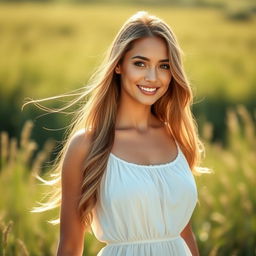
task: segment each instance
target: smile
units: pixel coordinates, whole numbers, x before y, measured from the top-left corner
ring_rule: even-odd
[[[143,93],[153,95],[151,94],[155,94],[156,90],[157,92],[158,87],[146,87],[138,85],[137,84],[138,87]]]

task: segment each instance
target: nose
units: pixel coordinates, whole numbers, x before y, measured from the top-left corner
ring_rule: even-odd
[[[155,69],[156,68],[149,68],[147,71],[146,75],[145,76],[145,80],[151,82],[155,82],[157,79],[157,73]]]

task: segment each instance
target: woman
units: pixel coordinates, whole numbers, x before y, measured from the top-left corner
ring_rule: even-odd
[[[197,135],[196,125],[190,109],[192,102],[192,92],[182,66],[180,47],[174,34],[165,22],[145,12],[138,12],[125,23],[114,40],[103,64],[95,74],[79,97],[61,110],[69,107],[83,99],[87,100],[75,117],[65,145],[60,153],[56,163],[56,178],[48,184],[57,185],[49,201],[34,211],[41,211],[61,205],[60,216],[60,237],[57,256],[72,255],[82,255],[85,231],[92,229],[97,239],[108,244],[98,252],[98,256],[128,256],[173,255],[177,256],[190,255],[199,255],[195,238],[189,221],[197,202],[197,191],[193,174],[204,171],[199,166],[203,146]]]

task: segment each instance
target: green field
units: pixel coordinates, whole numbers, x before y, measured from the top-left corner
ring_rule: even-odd
[[[0,125],[1,130],[10,130],[12,135],[17,135],[22,127],[16,128],[18,123],[22,123],[27,119],[34,117],[39,114],[34,109],[30,108],[21,115],[20,110],[25,97],[42,98],[66,92],[86,85],[88,79],[102,59],[105,51],[122,24],[130,15],[139,10],[146,10],[164,19],[172,28],[176,34],[184,53],[184,65],[195,95],[195,111],[199,115],[206,114],[207,118],[216,125],[224,122],[223,110],[231,104],[243,103],[251,110],[255,107],[256,87],[255,61],[256,57],[256,35],[255,31],[256,21],[254,14],[247,20],[233,20],[228,17],[226,9],[162,7],[95,5],[54,5],[40,4],[6,5],[1,4],[0,13],[0,105],[0,113],[5,122]],[[12,118],[5,113],[12,113]],[[216,109],[214,113],[209,107]],[[60,124],[56,120],[50,122]],[[218,105],[224,106],[218,110]],[[223,129],[222,125],[218,129]]]
[[[102,59],[105,51],[122,24],[130,15],[139,10],[146,10],[162,18],[169,24],[176,34],[184,53],[184,66],[194,92],[196,105],[192,106],[199,125],[200,136],[204,139],[207,154],[203,164],[215,170],[214,174],[197,177],[200,203],[193,216],[193,226],[202,256],[228,255],[239,256],[249,256],[256,255],[256,238],[255,155],[256,151],[255,144],[256,75],[255,71],[256,57],[256,17],[253,13],[244,18],[238,15],[231,18],[227,9],[199,8],[117,5],[78,5],[30,4],[0,4],[0,131],[7,131],[1,133],[0,206],[0,229],[2,236],[0,247],[0,255],[54,255],[58,238],[58,227],[46,223],[47,219],[56,217],[57,212],[38,214],[27,212],[47,189],[39,185],[32,174],[39,172],[52,150],[51,142],[45,143],[50,138],[61,139],[64,130],[54,132],[42,130],[42,127],[59,129],[68,124],[69,120],[65,115],[51,115],[35,120],[42,113],[32,106],[27,107],[21,113],[21,106],[27,96],[36,99],[52,96],[85,86],[88,79]],[[84,256],[94,256],[102,245],[92,235],[86,234]],[[48,102],[47,106],[61,105],[61,101],[56,103]],[[24,124],[29,119],[34,120],[34,126],[28,123]]]
[[[229,110],[227,122],[229,134],[228,141],[229,145],[227,149],[216,143],[210,143],[212,127],[210,123],[205,123],[202,136],[205,144],[207,153],[203,165],[213,169],[214,173],[196,176],[199,198],[199,202],[192,217],[192,226],[198,242],[200,252],[202,256],[224,256],[228,255],[247,256],[255,256],[256,240],[256,218],[255,214],[256,202],[255,188],[256,184],[255,160],[256,146],[255,126],[251,117],[243,106],[239,106],[236,110]],[[56,251],[59,237],[58,226],[53,226],[45,221],[58,217],[58,211],[43,213],[30,213],[29,210],[34,206],[36,201],[41,201],[42,197],[48,190],[35,179],[34,174],[39,173],[45,178],[41,171],[42,164],[44,167],[53,146],[52,142],[48,141],[42,149],[31,162],[31,156],[36,148],[36,144],[31,138],[32,122],[27,122],[23,129],[20,141],[15,138],[9,139],[8,133],[1,133],[1,160],[2,166],[0,174],[0,230],[2,237],[0,248],[1,255],[53,255]],[[84,256],[94,256],[104,244],[97,241],[93,235],[87,233],[85,237]]]
[[[177,35],[185,54],[184,60],[187,73],[195,92],[197,98],[211,97],[221,92],[229,98],[241,101],[245,100],[255,92],[256,77],[255,72],[256,46],[255,17],[248,21],[234,21],[227,19],[224,10],[200,8],[180,8],[174,7],[162,8],[152,7],[146,8],[140,7],[100,6],[36,5],[1,5],[0,12],[0,27],[1,31],[0,46],[1,59],[0,64],[0,71],[1,96],[9,95],[19,87],[22,91],[22,96],[27,96],[39,98],[61,93],[82,86],[87,80],[101,59],[104,52],[124,21],[136,11],[144,9],[163,18],[172,28]]]

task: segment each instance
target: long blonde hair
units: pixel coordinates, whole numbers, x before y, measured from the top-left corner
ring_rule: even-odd
[[[118,33],[110,47],[102,64],[91,78],[86,86],[81,91],[41,100],[31,100],[25,104],[32,103],[47,111],[60,112],[72,106],[81,101],[86,101],[76,112],[66,135],[65,145],[57,156],[53,170],[51,174],[53,180],[47,181],[38,176],[39,179],[46,184],[52,186],[51,195],[47,202],[41,203],[41,207],[35,207],[33,211],[36,212],[48,210],[60,206],[61,200],[61,170],[65,153],[71,139],[78,130],[83,129],[90,130],[92,134],[92,142],[88,153],[84,162],[84,166],[82,171],[83,179],[78,209],[81,217],[81,220],[85,225],[87,231],[89,229],[92,221],[92,210],[97,202],[100,182],[106,168],[110,152],[114,142],[115,130],[115,124],[120,93],[120,83],[118,75],[115,72],[115,68],[125,55],[131,48],[135,40],[146,37],[160,37],[165,40],[169,53],[170,67],[172,78],[168,90],[156,103],[151,106],[152,113],[161,121],[167,124],[168,129],[175,138],[184,154],[193,173],[207,172],[207,168],[203,168],[199,167],[204,149],[203,145],[198,136],[197,126],[190,109],[193,100],[192,91],[189,83],[184,72],[181,56],[183,54],[175,35],[167,24],[160,19],[145,12],[138,12],[127,20]],[[39,103],[43,101],[73,95],[78,97],[62,108],[57,110],[48,109]],[[55,222],[59,223],[59,219]]]

